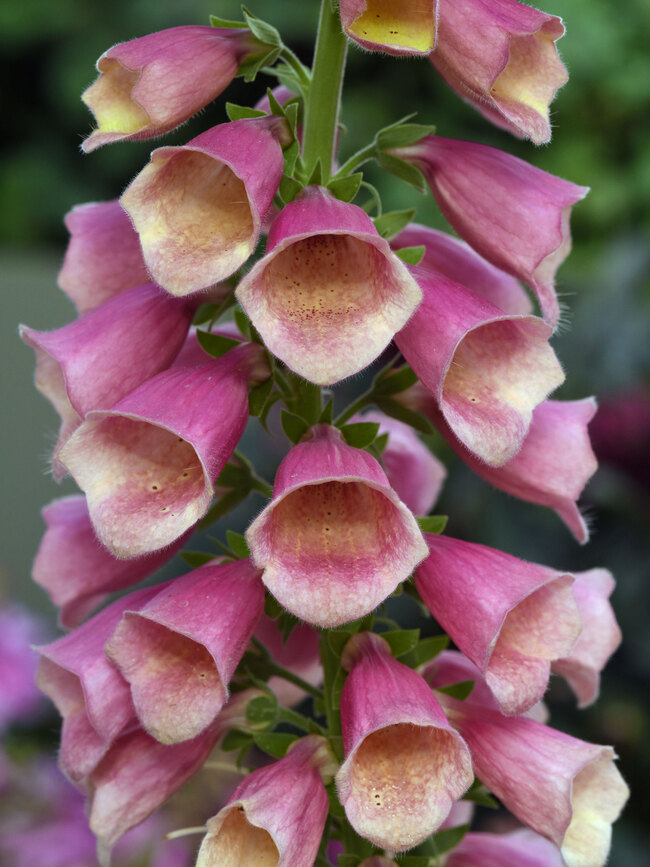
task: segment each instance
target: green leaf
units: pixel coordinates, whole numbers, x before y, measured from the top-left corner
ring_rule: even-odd
[[[254,81],[258,73],[267,66],[272,66],[276,61],[280,55],[282,50],[280,47],[271,47],[266,51],[262,50],[260,53],[250,56],[241,63],[238,71],[238,75],[242,76],[246,82],[250,82]]]
[[[402,662],[412,668],[417,668],[433,659],[440,653],[447,648],[449,641],[448,635],[439,635],[425,638],[420,641],[411,652],[405,655],[401,659]]]
[[[414,218],[416,214],[416,207],[405,210],[387,212],[374,220],[375,227],[379,233],[384,238],[389,239],[401,232]]]
[[[285,756],[291,744],[298,740],[298,736],[294,734],[274,732],[261,732],[254,735],[255,744],[266,753],[276,758],[281,758]]]
[[[404,391],[414,384],[418,381],[418,377],[408,365],[404,365],[396,371],[377,379],[373,385],[373,391],[376,396],[387,396]]]
[[[336,198],[345,202],[351,202],[355,197],[360,187],[363,177],[363,173],[359,172],[345,177],[330,181],[327,186],[330,191]]]
[[[246,540],[244,536],[231,530],[227,530],[226,533],[227,544],[236,556],[240,559],[250,558],[250,551]]]
[[[434,534],[440,534],[443,532],[448,521],[448,516],[444,515],[433,515],[431,516],[417,517],[416,520],[421,531]]]
[[[227,101],[225,108],[227,114],[230,120],[234,121],[247,118],[251,118],[262,117],[266,115],[266,112],[245,106],[241,106]]]
[[[249,702],[246,708],[246,718],[248,722],[257,726],[261,725],[265,725],[269,727],[275,723],[278,713],[278,705],[276,699],[269,695],[255,697]]]
[[[296,133],[301,106],[299,97],[295,96],[283,104],[283,112],[293,136],[296,137]],[[299,142],[295,141],[296,149],[299,152]],[[285,162],[286,160],[286,150],[285,152]]]
[[[239,466],[235,464],[228,463],[224,468],[218,477],[215,484],[216,488],[241,488],[250,484],[250,468],[246,466]]]
[[[242,29],[246,27],[245,22],[238,22],[220,18],[220,17],[210,14],[209,19],[211,26],[221,28],[238,29]]]
[[[391,649],[392,655],[396,658],[400,657],[414,649],[418,643],[420,635],[420,629],[403,629],[401,630],[393,630],[380,633],[382,639],[386,640]]]
[[[255,37],[263,43],[267,45],[281,48],[283,44],[278,30],[270,24],[264,21],[253,14],[243,5],[242,10],[247,26]]]
[[[292,202],[304,187],[293,177],[284,175],[281,180],[278,190],[281,197],[285,203]]]
[[[234,311],[233,317],[239,330],[247,340],[251,340],[252,336],[250,320],[243,310],[239,309]]]
[[[288,147],[284,149],[284,177],[288,178],[294,174],[294,172],[297,160],[300,154],[300,143],[295,139]],[[298,183],[295,179],[293,183]]]
[[[416,246],[406,247],[394,250],[395,255],[407,264],[412,265],[418,265],[421,261],[425,254],[426,250],[425,245],[418,245]]]
[[[380,425],[376,422],[356,422],[358,423],[346,424],[341,427],[341,431],[348,445],[362,449],[368,446],[376,439]]]
[[[191,568],[198,568],[213,560],[216,555],[213,553],[198,551],[185,550],[180,552],[180,556]]]
[[[376,140],[378,147],[382,150],[408,146],[420,140],[426,136],[435,133],[435,125],[403,123],[391,128],[387,128],[379,131],[376,136]]]
[[[250,734],[234,729],[228,732],[221,743],[221,748],[225,751],[232,751],[252,744],[252,738]]]
[[[249,393],[249,414],[256,417],[262,417],[267,403],[273,390],[274,382],[273,377],[269,377],[266,381],[251,389]]]
[[[202,349],[210,355],[217,358],[222,356],[235,346],[241,344],[238,340],[220,335],[201,330],[197,330],[197,339]]]
[[[199,307],[194,315],[192,322],[192,325],[196,326],[201,325],[213,319],[215,314],[218,309],[218,305],[211,303],[202,303]]]
[[[467,680],[443,687],[437,687],[438,690],[458,700],[465,700],[471,693],[474,687],[475,681],[473,680]]]
[[[429,420],[423,415],[414,411],[409,409],[391,398],[380,397],[375,402],[378,408],[387,415],[397,419],[409,425],[421,433],[432,433],[435,429]]]
[[[342,630],[334,629],[328,631],[327,636],[329,645],[335,655],[340,657],[347,642],[352,636],[353,632],[343,629]]]
[[[322,409],[321,404],[321,392],[320,387],[306,380],[299,380],[299,384],[297,396],[293,404],[293,408],[298,416],[311,424],[318,423]]]
[[[316,185],[322,185],[323,173],[320,158],[314,166],[306,184],[307,186]]]
[[[204,529],[225,515],[246,499],[251,489],[247,486],[242,489],[235,489],[230,491],[218,500],[209,510],[199,524],[199,529]]]
[[[267,592],[264,607],[265,614],[272,619],[277,619],[284,612],[284,608],[280,604],[271,594]]]
[[[338,867],[358,867],[361,861],[361,856],[356,855],[352,854],[340,854],[338,857]]]
[[[309,428],[309,424],[300,417],[286,411],[282,411],[281,418],[282,427],[286,435],[293,444],[297,444]]]
[[[345,816],[345,811],[338,798],[336,786],[332,781],[326,788],[326,789],[330,804],[330,814],[341,819]]]
[[[432,836],[432,841],[435,846],[438,855],[441,855],[450,850],[460,843],[468,831],[470,826],[469,824],[465,824],[443,830],[436,833]]]
[[[425,193],[427,189],[427,182],[421,170],[404,160],[381,151],[378,155],[378,161],[382,168],[394,175],[417,190],[419,193]]]
[[[334,403],[333,398],[330,398],[322,411],[317,423],[328,424],[333,424],[333,409]]]
[[[480,806],[484,806],[491,809],[497,809],[499,804],[489,791],[481,782],[477,777],[473,783],[469,790],[465,794],[462,799],[472,801]]]

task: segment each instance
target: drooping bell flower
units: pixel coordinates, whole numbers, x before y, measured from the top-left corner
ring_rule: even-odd
[[[97,835],[100,860],[103,865],[110,863],[110,849],[125,832],[142,822],[188,780],[202,766],[221,737],[232,728],[251,732],[251,726],[246,717],[246,708],[250,700],[263,694],[259,689],[247,689],[232,696],[212,725],[196,738],[179,744],[163,745],[138,727],[127,732],[118,738],[88,776],[87,787],[89,796],[88,813],[91,830]]]
[[[528,137],[536,144],[547,143],[551,137],[549,107],[558,89],[568,81],[568,74],[559,57],[555,43],[565,33],[561,18],[540,11],[515,0],[467,0],[462,5],[453,0],[439,0],[438,48],[429,58],[434,67],[458,94],[491,121],[520,137]]]
[[[293,370],[312,382],[321,385],[333,384],[363,369],[379,355],[412,314],[422,297],[421,290],[402,261],[392,252],[388,243],[379,235],[367,214],[358,206],[335,199],[324,187],[308,187],[282,210],[270,229],[265,255],[240,282],[236,292],[238,300],[272,352]]]
[[[251,525],[246,534],[254,564],[265,571],[261,579],[282,605],[301,619],[318,626],[331,627],[360,617],[371,611],[404,580],[428,552],[415,519],[391,487],[378,462],[366,451],[349,446],[336,428],[324,424],[312,427],[308,439],[295,446],[283,460],[276,474],[272,501]]]
[[[438,828],[447,817],[454,802],[462,796],[473,780],[470,754],[465,744],[449,724],[442,708],[421,676],[392,657],[388,644],[378,635],[366,632],[355,635],[346,645],[341,664],[350,671],[341,693],[341,720],[345,760],[335,777],[339,796],[349,822],[359,834],[383,849],[402,851],[419,844]]]
[[[589,705],[597,699],[600,685],[600,673],[610,657],[621,643],[622,636],[609,600],[615,586],[614,578],[607,569],[593,569],[576,575],[573,590],[578,606],[583,627],[581,634],[569,655],[552,663],[552,670],[566,679],[576,695],[580,709]]]
[[[285,119],[274,116],[240,120],[215,126],[191,140],[184,146],[159,148],[152,152],[151,160],[126,189],[120,200],[138,232],[146,265],[154,280],[173,295],[182,296],[205,289],[233,274],[253,253],[259,237],[262,219],[271,205],[284,169],[281,141],[287,134]]]
[[[104,649],[129,684],[134,705],[142,727],[153,737],[166,745],[193,739],[210,726],[228,699],[230,680],[249,642],[264,605],[264,590],[258,572],[247,559],[231,563],[207,564],[171,582],[145,605],[134,610],[126,609]]]
[[[149,283],[123,292],[65,326],[50,332],[38,332],[25,326],[20,326],[20,335],[24,342],[35,350],[36,358],[35,386],[50,401],[61,417],[61,426],[53,457],[53,474],[58,481],[66,471],[58,459],[58,452],[89,411],[111,407],[141,384],[171,364],[185,341],[195,308],[194,301],[173,299],[154,284]],[[134,340],[134,322],[139,330]]]
[[[569,222],[572,206],[586,196],[588,189],[561,179],[499,149],[475,143],[428,136],[415,144],[390,151],[397,156],[413,163],[421,169],[442,212],[456,232],[482,256],[496,266],[527,283],[536,294],[545,320],[555,327],[560,319],[560,310],[554,286],[555,273],[571,250]]]
[[[352,418],[350,422],[374,422],[380,424],[379,435],[388,434],[389,438],[387,444],[382,453],[382,460],[390,484],[404,504],[416,515],[427,515],[431,510],[438,497],[447,474],[446,468],[419,438],[411,426],[385,415],[378,411],[372,411]]]
[[[603,867],[611,844],[611,825],[617,818],[628,797],[628,788],[614,764],[615,755],[612,748],[585,742],[524,716],[507,717],[474,697],[474,690],[467,701],[459,701],[441,693],[437,694],[450,720],[469,745],[476,774],[516,817],[533,830],[552,841],[559,849],[567,867]],[[432,686],[444,685],[444,669],[440,684],[433,679]]]
[[[396,56],[407,55],[421,56],[429,54],[435,48],[438,7],[439,0],[402,0],[398,3],[387,0],[341,0],[340,5],[341,22],[346,35],[368,50],[385,52]]]
[[[507,833],[471,832],[465,835],[461,841],[445,858],[445,867],[564,867],[565,863],[558,848],[550,841],[528,829],[523,828]]]
[[[446,233],[418,224],[409,224],[404,230],[391,239],[391,245],[395,251],[405,247],[422,246],[426,249],[418,267],[432,271],[466,287],[508,314],[528,314],[532,312],[532,303],[526,291],[515,277],[496,267],[476,253],[467,243]]]
[[[32,650],[32,646],[43,638],[43,625],[36,616],[26,609],[13,604],[0,604],[0,694],[3,698],[0,702],[0,736],[4,735],[7,728],[15,722],[27,722],[38,717],[44,703],[43,698],[34,682],[38,661],[38,655]],[[0,762],[0,791],[4,786],[4,762]]]
[[[569,655],[581,629],[579,610],[572,592],[573,575],[524,561],[489,547],[432,534],[424,534],[431,554],[416,570],[416,586],[427,607],[459,648],[480,670],[503,712],[509,714],[523,713],[539,701],[547,688],[551,662]]]
[[[327,741],[318,735],[310,735],[295,742],[285,757],[246,776],[223,808],[207,822],[207,831],[198,854],[197,867],[218,867],[225,864],[258,864],[264,867],[305,867],[315,862],[329,809],[329,802],[322,778],[330,780],[335,766]]]
[[[171,28],[115,45],[103,54],[96,63],[100,76],[82,95],[82,99],[95,116],[97,127],[81,146],[86,153],[105,144],[124,139],[134,140],[151,138],[169,131],[183,123],[218,96],[235,77],[242,61],[260,48],[248,30],[189,25]]]
[[[65,225],[71,235],[58,278],[59,287],[75,302],[79,313],[85,313],[124,290],[145,284],[150,280],[143,258],[139,239],[128,216],[117,200],[103,202],[95,202],[75,206],[64,218]]]
[[[179,538],[205,514],[212,497],[212,487],[243,432],[248,416],[248,383],[264,381],[269,372],[262,347],[256,344],[244,344],[198,367],[174,367],[149,380],[120,401],[110,410],[91,412],[61,450],[60,459],[86,494],[91,521],[100,540],[117,558],[135,557],[165,548]]]
[[[128,608],[136,609],[147,603],[161,588],[143,588],[118,600],[72,632],[52,643],[36,648],[41,655],[37,676],[37,685],[53,701],[63,718],[59,759],[60,767],[72,781],[80,786],[118,735],[137,722],[128,686],[115,665],[104,655],[104,646],[120,619],[124,610]]]
[[[319,686],[323,680],[323,671],[319,653],[320,633],[308,624],[300,623],[295,625],[286,641],[275,621],[263,614],[255,629],[255,636],[267,649],[276,663],[289,670],[313,686]],[[273,675],[266,684],[274,693],[279,703],[286,706],[298,704],[305,696],[305,692],[298,686],[278,676]]]
[[[493,466],[500,466],[513,457],[521,447],[529,427],[533,411],[564,378],[561,366],[548,342],[553,329],[535,316],[508,315],[465,287],[424,269],[415,268],[411,271],[417,278],[423,293],[423,301],[407,324],[395,337],[396,344],[423,384],[432,392],[447,424],[465,447],[480,459]]]
[[[32,569],[32,579],[47,591],[53,604],[60,608],[60,624],[69,629],[78,625],[113,592],[132,586],[151,574],[170,559],[186,540],[186,535],[167,548],[149,555],[129,560],[118,560],[99,543],[93,528],[84,496],[74,495],[55,500],[43,509],[42,513],[47,529],[41,541]]]
[[[479,460],[461,444],[449,428],[435,402],[422,386],[417,384],[398,398],[414,409],[424,412],[436,426],[448,443],[474,472],[495,487],[523,500],[554,509],[580,543],[587,543],[589,536],[588,527],[576,504],[584,487],[597,468],[596,458],[591,447],[587,427],[596,412],[596,401],[592,398],[575,401],[545,401],[534,410],[530,427],[520,451],[502,467],[491,467]]]

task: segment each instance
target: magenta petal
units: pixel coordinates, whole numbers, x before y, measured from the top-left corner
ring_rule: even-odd
[[[423,291],[423,301],[404,329],[396,335],[395,342],[421,381],[434,395],[446,422],[467,449],[491,466],[499,466],[511,459],[521,447],[529,427],[533,411],[564,378],[563,371],[548,341],[552,329],[541,320],[532,316],[507,315],[468,289],[445,278],[420,269],[413,269]]]
[[[60,608],[60,622],[67,628],[75,627],[112,592],[124,589],[135,584],[156,570],[172,557],[185,540],[181,538],[173,545],[155,554],[130,560],[118,560],[99,543],[90,520],[85,497],[76,495],[55,500],[43,509],[43,515],[47,528],[39,547],[32,570],[32,579],[47,591],[53,603]]]
[[[254,251],[260,232],[262,220],[271,204],[281,178],[284,165],[282,149],[277,137],[283,133],[278,116],[241,120],[216,126],[199,135],[183,146],[159,148],[152,153],[151,160],[125,191],[120,201],[130,216],[139,235],[146,264],[155,281],[173,295],[182,296],[204,289],[234,273]]]
[[[403,247],[418,246],[425,246],[425,253],[418,267],[432,271],[466,287],[506,313],[511,314],[530,314],[532,310],[531,300],[519,281],[515,277],[496,267],[476,253],[468,244],[447,233],[435,230],[423,225],[409,224],[410,225],[391,240],[391,245],[396,251]]]
[[[445,867],[564,867],[564,862],[558,848],[551,842],[527,829],[521,829],[508,833],[469,832],[449,854],[445,862]]]
[[[311,735],[296,742],[285,757],[248,775],[237,788],[225,807],[207,822],[208,835],[203,839],[196,867],[221,867],[225,865],[259,865],[263,867],[306,867],[315,861],[329,808],[329,802],[321,777],[320,765],[329,763],[329,751],[323,738]]]
[[[263,362],[263,350],[259,345],[247,344],[196,368],[175,367],[158,375],[135,390],[108,411],[90,412],[84,423],[67,442],[60,453],[61,460],[87,495],[89,513],[99,539],[116,557],[129,558],[156,551],[172,544],[206,512],[212,497],[212,487],[240,437],[248,418],[248,380]]]
[[[59,287],[75,302],[79,313],[85,313],[122,291],[150,282],[143,258],[139,239],[128,216],[117,200],[103,202],[94,202],[76,206],[65,216],[65,225],[71,235],[61,270],[58,276]]]
[[[129,683],[135,708],[143,728],[161,743],[169,744],[189,740],[201,734],[213,721],[228,698],[228,684],[249,642],[263,608],[264,592],[258,573],[247,559],[234,563],[208,564],[172,582],[145,605],[135,610],[127,609],[106,646],[106,652]]]
[[[536,145],[548,142],[551,137],[549,106],[557,91],[568,79],[568,74],[559,57],[555,43],[564,33],[563,20],[512,0],[466,0],[462,4],[454,0],[439,0],[439,35],[437,49],[430,57],[432,64],[454,90],[494,123],[519,136],[528,136]]]
[[[392,3],[381,0],[341,0],[340,5],[341,24],[347,36],[354,40],[366,50],[379,51],[398,56],[410,55],[419,56],[427,55],[435,48],[438,10],[438,0],[408,0],[408,2]]]
[[[622,636],[609,600],[615,586],[614,578],[607,569],[593,569],[586,572],[576,574],[573,590],[578,606],[583,626],[581,634],[569,655],[552,663],[553,672],[561,675],[567,680],[577,697],[581,708],[593,703],[598,697],[600,682],[600,673],[610,657],[621,643]]]
[[[251,525],[246,534],[254,563],[265,571],[262,580],[282,605],[308,623],[329,627],[360,617],[372,610],[402,582],[426,554],[426,547],[414,517],[395,494],[378,462],[367,452],[347,445],[338,430],[327,425],[311,428],[311,438],[295,446],[284,459],[276,474],[273,500]]]
[[[427,606],[458,647],[480,669],[503,712],[508,714],[523,713],[539,701],[547,688],[551,661],[566,656],[575,643],[581,628],[579,612],[572,592],[573,576],[521,560],[491,548],[438,535],[425,534],[431,555],[416,570],[416,586]]]
[[[239,283],[236,293],[238,299],[270,350],[293,370],[312,382],[322,385],[332,384],[363,369],[379,355],[412,314],[423,295],[406,267],[379,235],[370,219],[360,207],[337,200],[323,187],[308,187],[280,212],[269,233],[266,254]]]
[[[343,663],[352,669],[345,683],[341,697],[341,722],[346,759],[335,777],[340,798],[348,819],[357,832],[382,848],[399,851],[413,847],[425,839],[443,823],[456,799],[460,797],[472,782],[473,776],[469,751],[461,738],[454,732],[437,700],[421,676],[392,657],[385,641],[373,633],[359,633],[345,647]]]

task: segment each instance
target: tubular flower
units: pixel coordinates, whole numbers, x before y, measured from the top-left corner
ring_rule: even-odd
[[[346,34],[365,49],[384,52],[394,55],[411,55],[420,56],[429,54],[435,48],[438,7],[439,0],[402,0],[396,4],[393,0],[341,0],[340,5],[341,23]]]
[[[256,50],[256,44],[248,30],[189,25],[171,28],[115,45],[102,55],[96,63],[100,76],[82,95],[82,99],[95,116],[97,127],[81,146],[88,153],[105,144],[124,139],[145,139],[160,135],[180,125],[218,96],[235,77],[242,61]]]
[[[584,487],[597,468],[596,458],[591,447],[587,427],[596,412],[596,401],[592,398],[575,401],[560,401],[546,400],[534,410],[529,431],[519,452],[502,467],[491,467],[479,460],[461,444],[447,425],[433,398],[421,386],[417,385],[398,398],[412,408],[422,411],[435,425],[449,444],[475,473],[495,487],[523,500],[554,509],[578,541],[584,545],[589,537],[588,527],[576,504]]]
[[[254,564],[265,571],[261,579],[281,604],[298,617],[318,626],[332,627],[367,614],[389,595],[428,552],[414,517],[394,492],[378,462],[368,452],[348,446],[337,429],[327,425],[317,425],[311,429],[309,439],[295,446],[284,459],[276,474],[272,501],[251,525],[246,534]]]
[[[409,849],[426,839],[446,819],[455,800],[461,797],[472,781],[471,759],[467,747],[450,725],[440,705],[422,677],[392,657],[387,642],[376,634],[366,632],[355,635],[345,646],[342,664],[351,671],[341,693],[341,716],[345,761],[336,775],[337,788],[348,819],[357,832],[381,848],[397,851]]]
[[[111,410],[91,412],[61,450],[60,459],[87,495],[89,513],[99,540],[116,556],[122,558],[136,557],[170,546],[204,515],[212,498],[213,485],[244,430],[248,415],[248,383],[261,381],[269,376],[263,348],[255,344],[245,344],[230,350],[227,354],[196,367],[174,367],[149,380],[115,405]]]
[[[555,43],[565,32],[561,19],[512,0],[439,0],[438,48],[429,58],[435,68],[456,92],[492,122],[519,136],[526,136],[538,145],[549,141],[551,137],[549,106],[559,88],[567,82],[568,74],[559,57]]]
[[[560,310],[554,286],[555,273],[571,250],[569,222],[572,206],[586,196],[588,190],[545,172],[526,162],[496,148],[474,143],[428,136],[415,144],[391,151],[397,156],[413,163],[421,169],[442,212],[456,232],[489,262],[527,283],[536,294],[545,319],[554,327],[559,322]]]
[[[407,228],[391,239],[391,245],[396,251],[404,247],[421,246],[425,248],[419,267],[443,276],[471,290],[496,307],[509,314],[531,314],[533,307],[527,293],[516,278],[493,265],[478,254],[466,243],[449,234],[418,224],[409,224]]]
[[[154,284],[147,284],[124,292],[63,327],[51,332],[38,332],[25,326],[20,326],[20,335],[24,342],[33,348],[36,356],[36,387],[50,401],[61,417],[61,426],[53,457],[53,474],[58,481],[66,471],[57,458],[61,448],[89,411],[109,408],[155,374],[169,367],[184,343],[195,308],[193,302],[173,300]],[[138,339],[133,339],[133,322],[138,321],[139,330]]]
[[[127,187],[120,201],[131,218],[139,236],[146,265],[154,280],[173,295],[182,296],[205,289],[233,274],[248,258],[254,250],[260,234],[262,221],[272,202],[282,175],[284,163],[280,139],[286,134],[285,119],[272,116],[240,120],[213,127],[182,146],[159,148],[152,153],[150,162]]]
[[[564,862],[558,848],[548,840],[527,829],[520,829],[504,834],[492,833],[469,832],[449,854],[445,861],[445,867],[564,867]]]
[[[261,867],[309,867],[315,861],[329,808],[329,802],[322,778],[330,780],[334,768],[329,746],[323,737],[310,735],[295,742],[285,757],[268,766],[256,770],[249,774],[237,788],[225,807],[207,822],[207,834],[202,843],[198,856],[197,867],[219,867],[226,864],[255,864]]]
[[[615,586],[614,578],[607,569],[593,569],[586,572],[576,574],[573,590],[578,606],[583,626],[582,633],[568,656],[554,661],[552,665],[553,672],[561,675],[567,680],[577,697],[581,708],[588,706],[597,699],[600,685],[600,673],[610,657],[621,643],[622,636],[609,600]]]
[[[421,305],[407,324],[395,337],[395,342],[425,387],[431,391],[447,424],[467,449],[489,465],[500,466],[513,457],[521,447],[529,427],[533,411],[564,378],[563,371],[548,341],[552,329],[541,320],[532,316],[508,315],[466,288],[442,276],[413,268],[424,295]]]
[[[207,564],[173,581],[145,605],[133,610],[127,608],[106,646],[106,652],[130,685],[133,702],[143,728],[161,743],[170,744],[194,739],[211,724],[229,697],[228,685],[262,612],[265,594],[258,573],[246,559],[233,563]]]
[[[98,541],[91,522],[84,496],[74,495],[55,500],[43,509],[42,514],[46,524],[46,531],[41,541],[32,570],[32,579],[47,591],[53,603],[60,608],[60,623],[67,628],[75,627],[106,599],[108,594],[132,586],[155,571],[172,557],[187,539],[184,535],[171,546],[153,554],[130,560],[119,560],[107,551]]]
[[[271,351],[294,371],[318,385],[333,384],[363,369],[379,355],[409,318],[422,298],[422,293],[406,267],[377,232],[370,218],[360,207],[337,200],[323,187],[306,187],[300,196],[282,210],[270,229],[265,255],[240,282],[236,292],[237,298]]]
[[[523,713],[540,700],[548,684],[551,662],[569,654],[581,630],[579,611],[572,592],[574,576],[524,561],[488,547],[433,534],[426,534],[430,555],[416,570],[416,586],[425,603],[436,619],[463,652],[480,670],[503,712],[509,714]]]
[[[76,206],[65,216],[64,223],[70,234],[70,238],[58,279],[59,286],[75,303],[79,313],[85,313],[124,290],[148,283],[150,279],[143,258],[139,239],[128,216],[116,199],[112,201],[88,203]]]

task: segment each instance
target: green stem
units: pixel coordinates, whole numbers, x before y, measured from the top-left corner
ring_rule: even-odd
[[[308,178],[320,159],[323,184],[331,178],[331,169],[334,153],[347,46],[347,40],[341,28],[338,12],[333,11],[331,0],[321,0],[321,10],[312,71],[312,78],[305,107],[305,122],[302,158]]]
[[[372,403],[374,396],[374,388],[371,388],[350,405],[336,418],[335,423],[336,426],[340,426],[346,422],[357,413]]]
[[[339,178],[345,177],[361,165],[375,157],[376,153],[376,146],[374,142],[358,151],[353,155],[339,168],[334,177]]]
[[[310,695],[321,700],[323,699],[323,692],[319,689],[301,678],[289,670],[281,666],[274,662],[270,665],[272,673],[292,683]]]
[[[314,720],[309,719],[298,713],[286,707],[280,707],[278,714],[280,720],[289,723],[306,732],[310,732],[317,726],[321,734],[325,735],[327,733]]]
[[[281,58],[288,66],[292,68],[301,84],[303,87],[308,88],[310,83],[310,75],[308,71],[291,49],[284,45],[281,52]]]

